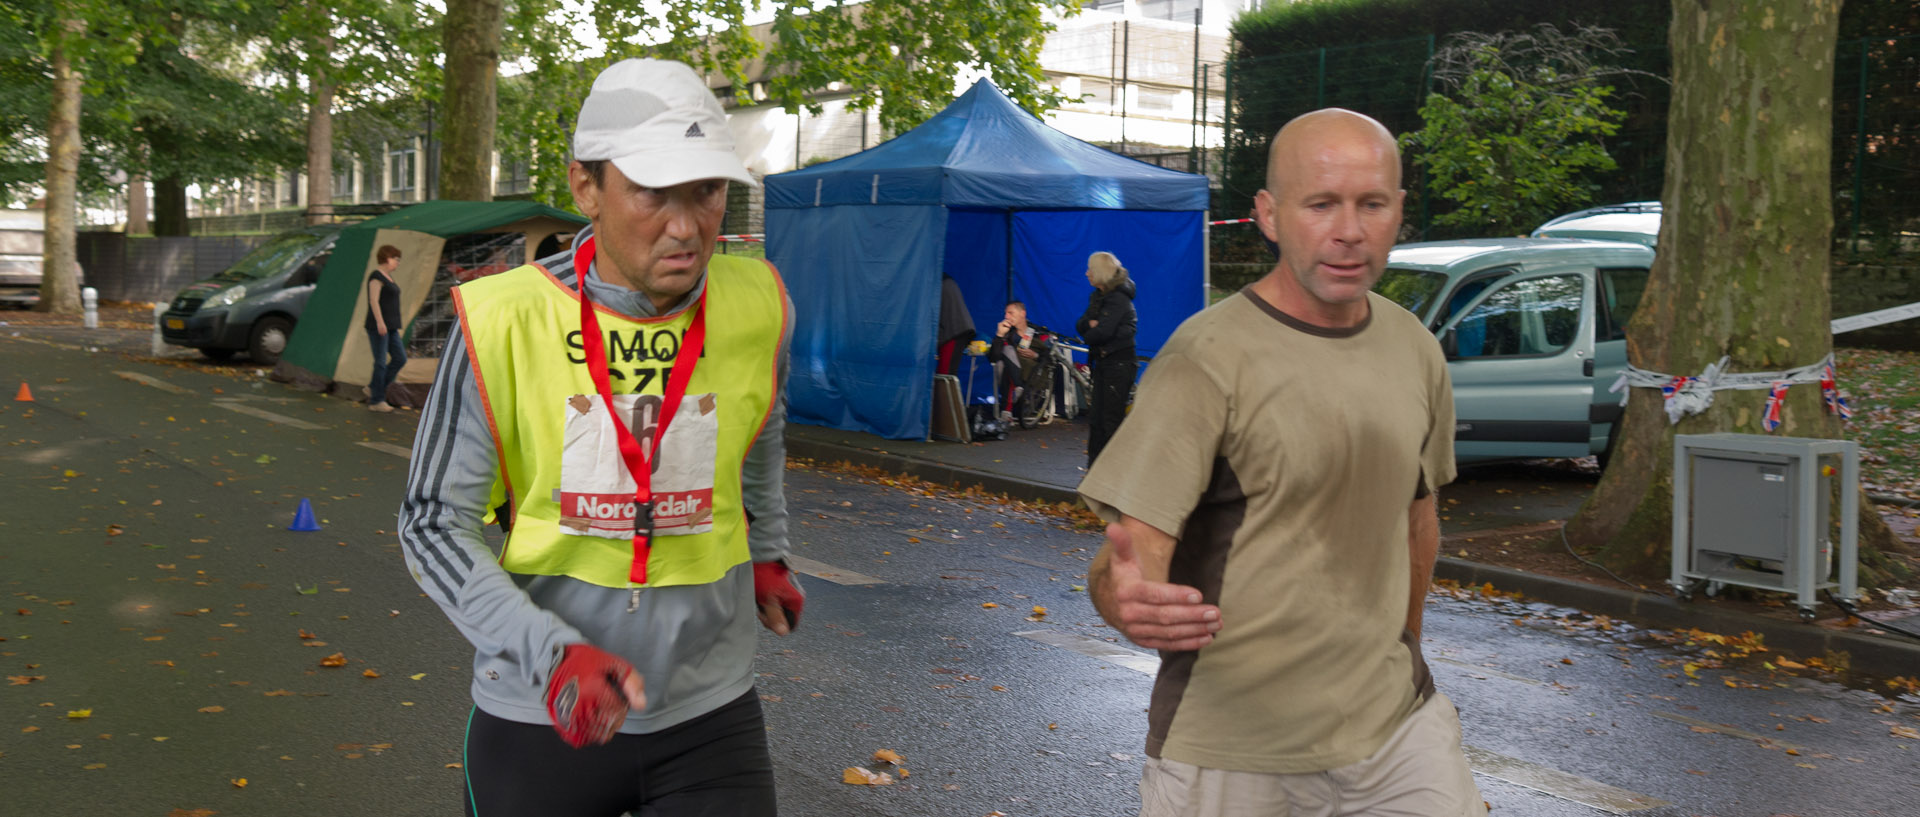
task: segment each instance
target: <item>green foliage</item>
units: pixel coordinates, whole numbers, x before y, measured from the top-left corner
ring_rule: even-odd
[[[1436,194],[1460,206],[1436,219],[1439,225],[1462,227],[1481,235],[1522,235],[1552,216],[1591,203],[1598,188],[1593,176],[1617,167],[1600,140],[1617,132],[1626,113],[1605,104],[1613,90],[1588,77],[1568,77],[1549,65],[1514,71],[1491,46],[1478,49],[1474,67],[1451,95],[1432,94],[1421,109],[1425,127],[1401,137],[1402,148],[1410,152],[1413,163],[1428,170]]]
[[[119,159],[129,116],[125,93],[136,83],[123,69],[136,59],[142,38],[157,34],[148,22],[158,16],[154,7],[140,0],[0,0],[0,137],[0,199],[20,204],[46,186],[47,159],[44,135],[52,105],[51,56],[56,48],[63,49],[83,80],[80,165],[76,184],[83,195],[111,189]]]
[[[124,103],[130,113],[122,164],[129,171],[144,171],[154,178],[191,183],[260,176],[278,169],[303,165],[302,122],[299,109],[291,108],[273,91],[195,59],[172,42],[156,40],[145,47],[128,71],[134,82]]]
[[[1639,72],[1616,79],[1609,104],[1629,114],[1608,144],[1621,169],[1596,178],[1603,201],[1657,199],[1663,175],[1668,88],[1656,78],[1667,75],[1666,31],[1672,9],[1670,0],[1620,0],[1599,4],[1542,3],[1537,0],[1300,0],[1290,3],[1268,3],[1234,21],[1234,51],[1228,62],[1231,119],[1219,212],[1244,213],[1263,181],[1267,141],[1287,120],[1320,107],[1346,107],[1374,117],[1396,134],[1421,128],[1420,106],[1435,89],[1426,65],[1449,35],[1470,31],[1519,31],[1544,22],[1608,27],[1636,50],[1612,59],[1614,66]],[[1433,217],[1454,205],[1429,193],[1425,168],[1411,166],[1406,174],[1408,227],[1424,238],[1447,237],[1448,229],[1426,230]]]
[[[1066,98],[1046,85],[1038,60],[1041,45],[1053,27],[1042,15],[1046,7],[1077,14],[1079,3],[1066,0],[871,0],[858,4],[803,0],[778,7],[773,29],[776,38],[765,60],[773,70],[769,95],[788,110],[820,110],[807,96],[834,81],[846,82],[854,91],[849,107],[858,110],[878,109],[882,130],[899,134],[925,121],[952,100],[955,77],[965,68],[985,69],[1004,93],[1025,109],[1039,114],[1065,103]]]
[[[702,72],[725,77],[738,103],[753,104],[748,92],[753,81],[766,82],[768,101],[791,112],[822,110],[812,96],[836,81],[852,88],[851,108],[878,111],[883,130],[896,134],[919,124],[953,99],[954,79],[966,70],[984,70],[1016,102],[1038,114],[1064,103],[1064,98],[1047,86],[1038,64],[1039,49],[1051,27],[1042,14],[1047,7],[1074,14],[1079,5],[1071,0],[872,0],[860,3],[808,0],[775,4],[773,21],[762,38],[744,23],[750,5],[742,0],[694,0],[669,5],[663,17],[650,16],[645,5],[595,4],[581,16],[559,6],[533,2],[510,8],[505,41],[523,50],[504,55],[527,70],[505,78],[500,87],[499,149],[505,159],[532,163],[533,199],[559,207],[572,206],[564,169],[570,158],[573,120],[595,76],[613,62],[633,56],[682,60]],[[596,39],[608,44],[603,53],[587,55],[578,43]]]

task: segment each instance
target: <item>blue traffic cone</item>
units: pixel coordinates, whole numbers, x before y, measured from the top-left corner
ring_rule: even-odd
[[[310,499],[302,498],[292,523],[286,530],[290,531],[309,532],[321,530],[321,526],[316,522]]]

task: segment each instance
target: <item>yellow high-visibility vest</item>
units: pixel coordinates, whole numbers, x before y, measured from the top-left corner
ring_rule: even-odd
[[[500,461],[489,507],[496,508],[511,500],[512,524],[500,561],[510,573],[569,576],[599,586],[628,588],[633,549],[630,539],[575,534],[563,524],[563,517],[593,511],[561,507],[561,468],[570,398],[586,396],[599,405],[581,339],[579,293],[535,264],[461,284],[452,291],[478,389],[483,398]],[[715,394],[719,410],[712,474],[711,529],[697,534],[654,536],[646,572],[649,587],[712,583],[749,558],[740,474],[749,449],[770,415],[778,387],[779,351],[788,318],[783,284],[770,263],[716,254],[707,265],[705,351],[686,390],[689,405],[700,395]],[[693,315],[692,307],[662,318],[633,319],[598,306],[613,394],[663,395],[670,366]]]

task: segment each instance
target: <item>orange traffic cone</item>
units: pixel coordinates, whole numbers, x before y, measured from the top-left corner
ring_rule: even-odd
[[[35,402],[27,383],[23,381],[15,398],[16,402]]]

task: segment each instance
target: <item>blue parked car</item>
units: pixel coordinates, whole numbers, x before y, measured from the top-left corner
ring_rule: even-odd
[[[1396,246],[1376,290],[1420,317],[1438,336],[1449,361],[1456,407],[1456,458],[1462,462],[1531,458],[1575,458],[1598,454],[1604,467],[1614,427],[1622,412],[1618,395],[1608,391],[1626,362],[1625,329],[1645,287],[1655,252],[1644,244],[1583,239],[1507,238],[1414,243]]]

